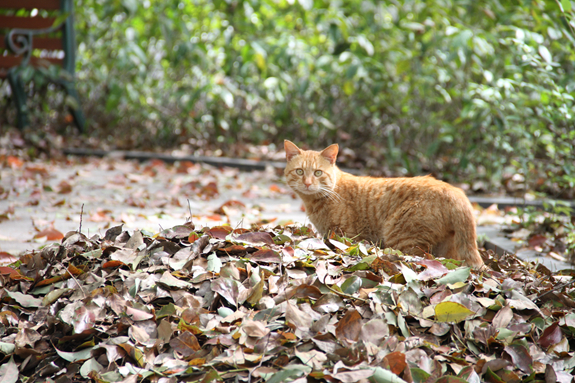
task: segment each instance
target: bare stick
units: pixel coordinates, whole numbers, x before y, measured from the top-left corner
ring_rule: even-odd
[[[538,295],[533,301],[536,301],[549,294],[558,290],[560,290],[564,288],[574,284],[575,283],[575,279],[574,277],[571,281],[561,284],[558,285],[550,290]]]
[[[193,225],[193,216],[191,208],[191,204],[189,199],[187,199],[189,212],[189,223],[190,221]]]
[[[59,260],[57,261],[60,265],[60,266],[64,268],[64,269],[76,283],[78,286],[78,287],[82,292],[85,298],[86,297],[87,297],[86,291],[85,291],[80,283],[77,278],[73,275],[71,271],[69,271],[67,267],[60,261]]]
[[[81,209],[80,217],[80,221],[78,233],[81,233],[82,229],[83,212],[84,204],[82,204]]]
[[[345,298],[353,300],[357,300],[362,302],[367,304],[368,300],[341,292],[338,291],[332,288],[326,284],[323,285],[328,288],[330,291],[339,296]]]

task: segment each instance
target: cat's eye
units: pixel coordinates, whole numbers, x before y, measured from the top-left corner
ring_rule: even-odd
[[[324,173],[320,170],[316,170],[314,173],[314,175],[317,177],[319,177]]]
[[[304,173],[303,169],[296,169],[296,174],[301,176],[301,175],[305,174]]]

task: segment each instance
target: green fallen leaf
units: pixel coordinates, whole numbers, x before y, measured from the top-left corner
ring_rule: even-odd
[[[450,284],[454,284],[458,282],[465,282],[469,276],[470,272],[470,267],[462,267],[449,272],[448,274],[443,277],[436,280],[437,283],[446,285]]]
[[[5,291],[6,295],[13,299],[20,305],[24,307],[30,308],[32,307],[37,308],[41,306],[42,304],[42,299],[32,297],[32,296],[18,292],[13,292],[6,290]]]
[[[9,355],[13,353],[15,349],[15,345],[12,343],[0,342],[0,352],[5,353],[3,354]],[[1,378],[0,381],[2,381]]]
[[[407,338],[412,335],[411,334],[408,326],[403,315],[399,314],[397,316],[397,324],[402,333],[402,335],[406,338]]]
[[[227,307],[219,307],[217,311],[220,316],[224,318],[234,313],[235,312],[231,309]]]
[[[67,288],[63,288],[61,289],[57,289],[50,292],[43,298],[42,303],[43,306],[48,306],[57,300],[58,298],[71,289]]]
[[[355,293],[361,288],[362,282],[361,278],[360,278],[356,276],[352,276],[348,278],[347,278],[341,286],[341,290],[345,293],[349,295],[353,295]]]
[[[170,303],[167,304],[161,307],[159,311],[156,312],[156,318],[159,319],[168,316],[176,315],[177,312],[174,304],[170,302]]]
[[[403,264],[401,266],[401,270],[406,282],[408,283],[414,280],[418,280],[418,278],[417,273],[407,266]]]
[[[466,307],[459,303],[453,302],[441,302],[435,306],[435,310],[436,320],[439,322],[444,322],[457,323],[462,321],[474,313]]]
[[[274,243],[277,245],[282,245],[291,241],[291,238],[287,236],[282,234],[279,234],[274,237],[273,238]]]
[[[95,250],[89,251],[82,254],[80,255],[87,258],[100,258],[102,254],[102,249],[97,249]]]
[[[291,380],[290,378],[300,377],[300,376],[309,374],[313,370],[309,367],[304,365],[288,365],[281,371],[273,375],[266,383],[278,383],[286,381]]]
[[[80,373],[84,378],[88,378],[90,372],[94,371],[99,372],[101,371],[105,368],[93,358],[91,358],[86,361],[85,361],[80,369]]]
[[[377,255],[369,255],[371,256],[367,256],[364,258],[359,262],[346,269],[346,271],[351,272],[359,270],[367,270],[371,268],[371,264],[377,259]]]
[[[414,367],[410,369],[410,370],[413,381],[418,383],[421,382],[425,382],[430,376],[430,374],[421,368]]]
[[[381,383],[408,383],[396,375],[392,372],[388,370],[378,367],[374,368],[374,374],[368,379],[372,382]]]
[[[58,350],[60,349],[54,348],[60,357],[65,360],[69,362],[73,362],[82,361],[86,360],[92,357],[91,353],[92,347],[75,352],[66,352],[62,351]]]
[[[221,261],[218,257],[214,251],[213,253],[212,253],[208,256],[207,261],[208,259],[207,271],[211,271],[215,273],[219,273],[222,266],[223,265]]]

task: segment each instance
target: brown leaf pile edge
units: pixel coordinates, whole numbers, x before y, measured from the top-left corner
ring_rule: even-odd
[[[321,240],[308,227],[276,227],[272,229],[234,230],[226,225],[194,231],[194,224],[188,223],[154,234],[137,231],[130,234],[120,226],[109,229],[101,239],[70,231],[61,241],[26,255],[10,267],[0,267],[0,382],[35,381],[70,382],[89,379],[96,382],[259,381],[400,382],[572,382],[575,365],[575,319],[571,270],[554,274],[541,265],[526,263],[509,254],[495,259],[492,252],[482,252],[489,268],[479,272],[459,265],[456,261],[419,258],[334,236]]]

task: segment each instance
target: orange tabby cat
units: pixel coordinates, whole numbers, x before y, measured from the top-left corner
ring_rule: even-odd
[[[287,139],[284,143],[287,161],[285,172],[287,183],[301,198],[305,206],[308,217],[323,236],[331,231],[397,249],[409,254],[418,255],[428,252],[436,256],[461,260],[467,265],[478,268],[484,264],[478,252],[476,241],[476,227],[471,205],[462,190],[429,176],[408,178],[384,178],[360,177],[341,171],[335,164],[339,148],[335,143],[320,152],[300,149]]]

